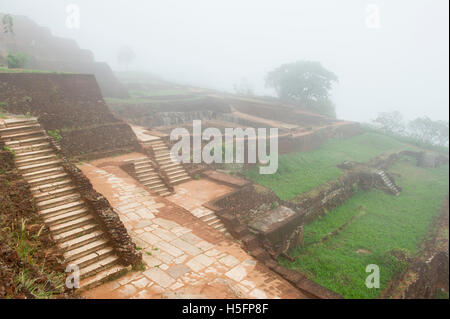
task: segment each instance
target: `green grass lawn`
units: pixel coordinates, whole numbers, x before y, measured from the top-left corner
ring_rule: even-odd
[[[405,263],[392,256],[388,251],[399,250],[412,254],[417,254],[420,242],[425,238],[434,217],[439,213],[443,200],[449,189],[449,169],[448,165],[433,169],[426,169],[417,167],[413,158],[404,157],[404,159],[394,164],[389,171],[400,175],[395,181],[404,189],[398,198],[378,190],[361,192],[336,209],[327,213],[324,217],[315,221],[305,227],[304,246],[296,248],[291,254],[296,261],[279,260],[282,264],[307,274],[310,279],[348,298],[376,298],[397,273],[406,267]],[[365,285],[365,279],[369,274],[364,271],[368,264],[377,264],[380,268],[381,289],[368,289]],[[320,239],[337,229],[352,217],[353,219],[343,231],[322,243]],[[374,151],[369,154],[361,154],[358,158],[374,156]],[[371,252],[366,254],[356,253],[359,248]],[[352,154],[351,150],[346,150],[344,154]],[[366,136],[360,139],[371,138]]]
[[[283,200],[291,200],[296,196],[312,189],[328,181],[335,179],[342,174],[341,170],[335,166],[345,160],[361,162],[365,162],[383,153],[390,153],[407,149],[407,146],[393,138],[377,133],[369,132],[347,139],[331,139],[324,143],[319,149],[308,152],[304,152],[284,154],[279,157],[279,164],[277,173],[272,175],[261,175],[256,166],[246,172],[246,176],[257,183],[270,188]]]

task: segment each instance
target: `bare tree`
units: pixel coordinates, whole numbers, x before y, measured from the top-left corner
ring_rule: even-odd
[[[128,46],[124,46],[120,48],[118,54],[118,60],[120,64],[124,65],[126,70],[128,71],[128,67],[131,62],[136,58],[136,56],[132,48]]]
[[[387,112],[379,113],[376,119],[371,122],[379,129],[385,132],[390,133],[394,133],[403,135],[405,132],[405,126],[403,122],[403,117],[400,112],[396,111],[391,112]]]
[[[3,27],[3,31],[6,35],[6,33],[14,34],[13,27],[14,24],[12,16],[8,14],[4,14],[1,21]]]

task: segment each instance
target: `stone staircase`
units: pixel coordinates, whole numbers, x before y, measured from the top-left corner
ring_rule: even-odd
[[[80,272],[80,288],[89,288],[97,285],[107,280],[110,276],[115,275],[124,270],[124,266],[120,265],[119,258],[108,240],[81,197],[72,181],[63,168],[62,162],[52,148],[46,133],[35,119],[7,119],[2,126],[0,122],[0,138],[8,148],[15,152],[15,164],[21,174],[31,187],[31,191],[35,199],[37,210],[50,230],[50,234],[64,252],[63,256],[67,264],[78,265]]]
[[[171,194],[171,191],[167,187],[165,183],[158,174],[155,170],[149,158],[145,156],[144,158],[136,159],[131,160],[134,166],[134,170],[137,178],[139,182],[160,196],[167,196]]]
[[[228,233],[226,227],[220,219],[215,213],[214,211],[209,211],[211,212],[199,218],[210,226],[223,233],[229,234]]]
[[[396,197],[400,195],[400,189],[386,174],[383,170],[377,170],[377,172],[376,172],[381,178],[386,187],[388,187]]]
[[[168,178],[170,186],[175,185],[180,183],[185,182],[191,179],[184,168],[181,163],[177,163],[177,161],[171,157],[170,151],[162,139],[157,139],[145,143],[145,145],[149,145],[151,148],[154,156],[154,160],[158,163],[160,170],[164,172]]]

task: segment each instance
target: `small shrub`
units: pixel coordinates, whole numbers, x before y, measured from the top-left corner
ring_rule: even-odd
[[[24,68],[28,60],[28,55],[27,55],[24,53],[20,53],[12,54],[14,53],[9,53],[7,56],[8,69],[9,68],[13,69]]]
[[[10,152],[12,154],[13,154],[14,157],[16,157],[16,154],[12,149],[7,146],[3,146],[3,150]]]
[[[62,136],[60,135],[60,131],[57,129],[53,130],[55,131],[49,130],[48,131],[48,135],[49,135],[54,138],[58,142],[62,140]]]

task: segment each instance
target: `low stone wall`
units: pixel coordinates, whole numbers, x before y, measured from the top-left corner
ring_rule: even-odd
[[[255,185],[248,185],[229,194],[223,196],[209,203],[205,206],[213,210],[226,226],[228,231],[237,239],[241,241],[244,247],[253,257],[273,271],[281,276],[306,295],[311,298],[341,299],[341,296],[315,283],[299,272],[280,265],[277,261],[277,255],[268,250],[265,244],[258,235],[251,232],[248,226],[248,220],[243,216],[238,213],[248,211],[258,206],[269,205],[278,199],[274,193],[266,189],[254,190]]]
[[[367,171],[359,171],[355,172],[351,171],[341,176],[337,179],[324,184],[306,193],[300,195],[293,200],[284,202],[284,204],[299,212],[304,212],[305,222],[307,224],[311,222],[328,211],[335,209],[362,189],[367,190],[374,187],[382,187],[382,183],[381,178]]]

